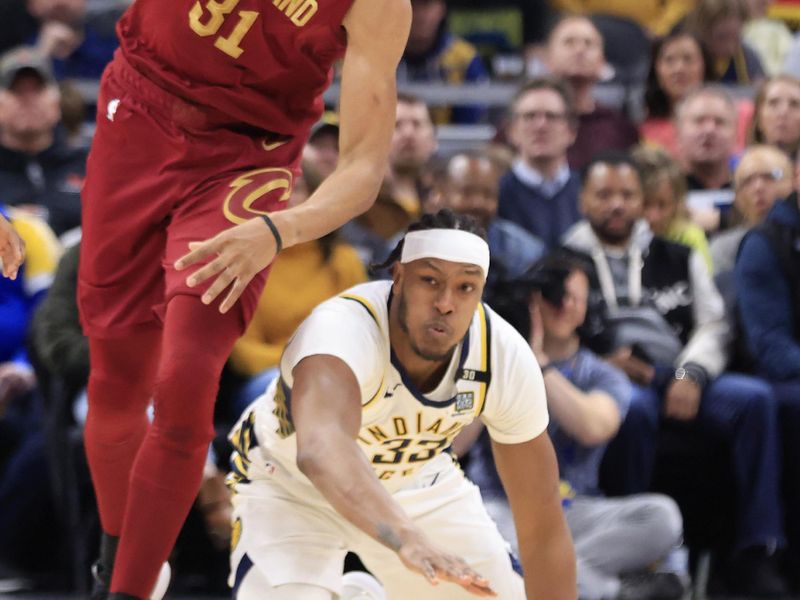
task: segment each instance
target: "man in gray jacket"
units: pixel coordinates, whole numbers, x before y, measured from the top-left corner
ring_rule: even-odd
[[[595,267],[594,295],[605,310],[592,312],[586,333],[589,339],[603,331],[605,348],[593,346],[627,374],[636,387],[626,420],[606,458],[619,478],[619,492],[634,493],[648,490],[652,475],[660,417],[683,422],[696,421],[702,429],[718,432],[730,440],[732,467],[737,491],[736,554],[737,592],[769,597],[781,596],[786,590],[768,554],[785,543],[779,488],[780,458],[778,444],[776,404],[768,384],[755,378],[724,372],[728,359],[729,330],[725,320],[723,302],[701,257],[690,248],[655,237],[641,218],[643,210],[641,182],[634,162],[625,154],[595,157],[585,170],[580,206],[586,218],[565,234],[566,246],[590,255]]]

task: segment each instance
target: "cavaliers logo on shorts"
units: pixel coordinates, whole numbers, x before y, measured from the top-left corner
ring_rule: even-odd
[[[234,224],[239,224],[260,215],[276,210],[278,204],[289,200],[293,184],[292,172],[284,168],[263,168],[240,175],[230,185],[231,190],[225,200],[223,209],[226,218]]]

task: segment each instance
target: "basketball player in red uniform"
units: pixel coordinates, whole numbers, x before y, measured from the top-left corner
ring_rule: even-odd
[[[98,103],[97,129],[88,163],[83,200],[83,229],[78,294],[82,322],[90,341],[91,369],[85,443],[104,533],[95,597],[112,599],[147,598],[199,488],[208,445],[213,436],[213,407],[220,373],[235,340],[243,333],[263,288],[269,266],[279,249],[321,237],[370,207],[384,175],[395,116],[395,72],[411,25],[408,0],[136,0],[117,25],[121,46],[103,76]],[[340,166],[306,203],[283,211],[310,127],[323,111],[321,95],[330,82],[332,64],[342,56]],[[189,243],[207,239],[186,262],[207,263],[201,273],[179,272],[174,263],[190,250]],[[153,400],[155,419],[149,426],[145,410]],[[216,275],[210,288],[186,277],[203,279]]]

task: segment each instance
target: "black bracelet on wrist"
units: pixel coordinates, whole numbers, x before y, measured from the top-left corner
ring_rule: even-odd
[[[281,236],[276,226],[268,214],[262,214],[262,218],[267,225],[271,231],[275,239],[276,245],[276,255],[280,253],[282,249],[283,245]]]

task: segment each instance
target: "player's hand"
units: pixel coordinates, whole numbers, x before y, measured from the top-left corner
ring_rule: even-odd
[[[25,244],[9,221],[0,215],[0,261],[2,264],[2,272],[3,276],[11,279],[16,279],[19,268],[23,262],[25,257]]]
[[[398,551],[398,555],[406,567],[413,571],[421,574],[433,585],[438,585],[439,581],[448,581],[459,585],[467,591],[479,597],[492,597],[496,596],[490,585],[489,581],[477,573],[460,558],[439,550],[423,539],[416,540],[404,543]]]
[[[665,395],[664,406],[665,417],[685,421],[692,421],[696,416],[698,411],[702,393],[700,386],[695,382],[688,378],[678,380],[673,380],[667,390]]]
[[[277,247],[275,238],[262,218],[254,218],[222,232],[211,238],[202,242],[193,242],[189,244],[190,252],[177,260],[174,266],[179,271],[211,258],[210,262],[187,277],[186,282],[189,287],[194,287],[212,278],[213,282],[203,295],[201,300],[205,304],[211,304],[224,290],[231,288],[219,308],[220,312],[225,313],[233,306],[255,275],[269,265],[275,257]]]

